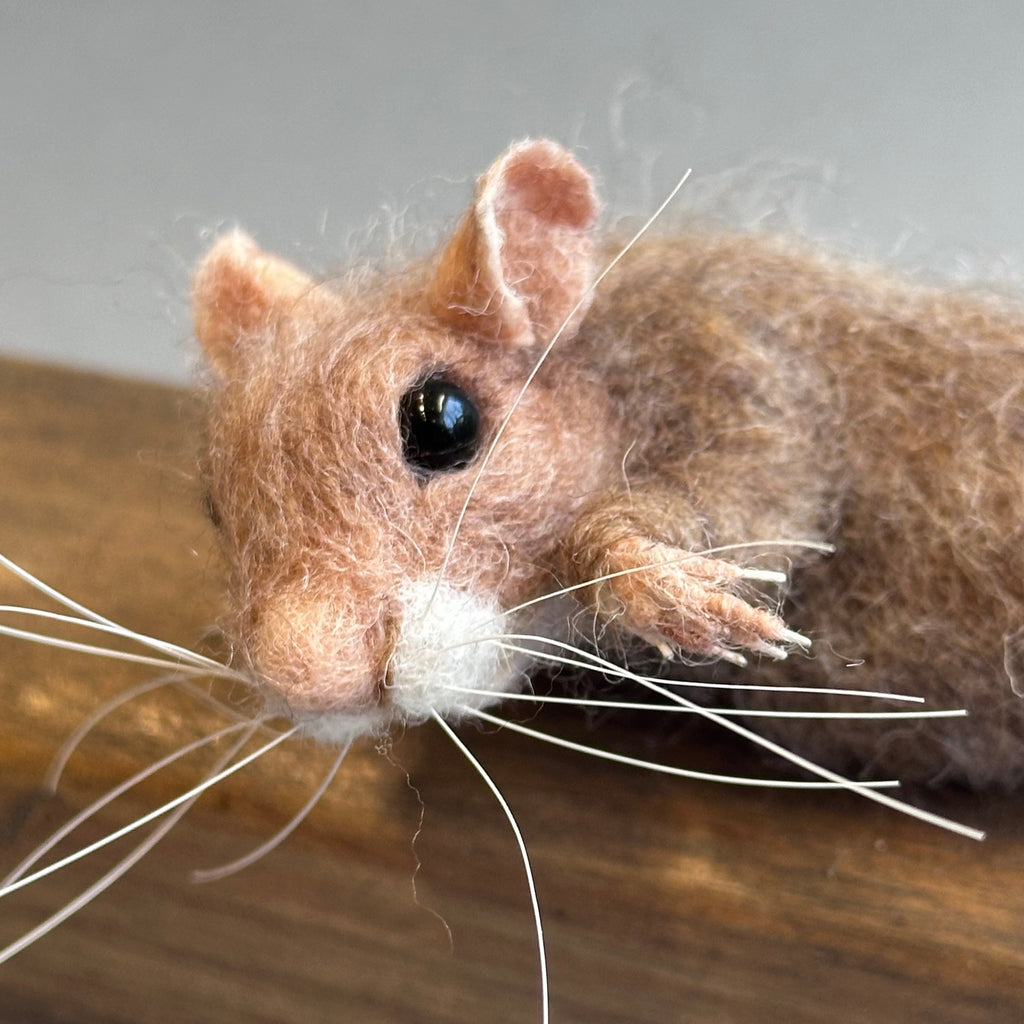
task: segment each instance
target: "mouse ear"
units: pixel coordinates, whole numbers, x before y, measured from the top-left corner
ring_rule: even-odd
[[[193,307],[195,331],[211,367],[221,378],[228,376],[248,344],[266,336],[276,320],[292,312],[299,301],[315,293],[316,281],[287,262],[264,253],[249,236],[240,231],[235,231],[219,240],[202,261],[195,275],[193,285]]]
[[[590,176],[564,148],[548,140],[522,142],[509,149],[478,182],[476,199],[443,252],[428,294],[432,311],[446,321],[490,335],[503,342],[520,345],[546,344],[567,319],[566,332],[574,332],[590,304],[587,292],[594,276],[594,243],[589,233],[600,207]]]

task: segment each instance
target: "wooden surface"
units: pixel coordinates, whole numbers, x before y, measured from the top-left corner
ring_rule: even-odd
[[[672,779],[591,760],[515,737],[464,730],[463,736],[492,773],[518,815],[533,858],[549,946],[554,1023],[787,1022],[1024,1022],[1024,819],[1021,797],[916,794],[918,801],[990,830],[983,844],[949,835],[847,795],[760,792]],[[193,885],[188,872],[231,860],[267,838],[300,807],[328,764],[329,754],[301,741],[277,751],[209,794],[147,859],[92,905],[0,969],[0,1020],[26,1022],[248,1022],[537,1022],[540,1018],[536,954],[525,883],[507,823],[477,777],[438,729],[424,727],[397,738],[386,756],[369,746],[355,751],[316,811],[282,847],[239,875],[208,885]],[[221,581],[192,468],[194,429],[183,395],[154,387],[0,361],[0,551],[101,612],[144,632],[196,646],[215,617]],[[147,671],[0,638],[0,868],[6,869],[72,813],[136,768],[224,721],[189,698],[163,689],[113,714],[81,745],[55,800],[37,796],[46,765],[64,737],[105,698],[147,678]],[[538,724],[567,735],[681,763],[757,772],[757,760],[712,734],[692,730],[657,750],[631,727],[607,722],[590,730],[573,716],[544,714]],[[112,859],[100,856],[0,902],[0,940],[11,941],[90,883]],[[200,777],[206,762],[197,759],[162,774],[103,813],[90,838],[184,789]],[[42,603],[6,575],[0,582],[0,601]]]

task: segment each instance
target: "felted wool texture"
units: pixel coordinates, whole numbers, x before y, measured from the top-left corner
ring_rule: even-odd
[[[606,372],[627,407],[653,410],[639,418],[651,433],[643,454],[633,452],[634,477],[627,505],[613,519],[642,511],[648,531],[677,543],[713,545],[788,537],[829,540],[837,549],[831,558],[797,559],[785,615],[790,625],[815,638],[813,657],[759,665],[742,680],[885,689],[924,695],[932,707],[968,707],[971,718],[888,729],[855,722],[757,725],[801,752],[844,770],[860,766],[919,780],[1018,785],[1024,775],[1024,704],[1013,694],[1004,667],[1004,638],[1018,630],[1024,608],[1021,559],[1022,429],[1019,396],[1024,367],[1021,306],[1011,301],[916,287],[867,269],[838,264],[770,239],[698,236],[660,240],[642,248],[622,273],[624,284],[598,295],[588,321],[599,324],[596,347],[614,360]],[[609,344],[642,323],[644,335],[629,354]],[[792,707],[792,697],[748,697],[748,705]],[[665,530],[675,494],[676,527]],[[651,500],[637,500],[653,480]]]
[[[409,584],[437,582],[500,609],[617,571],[629,574],[573,591],[576,610],[546,628],[563,636],[574,626],[613,650],[629,635],[686,656],[749,651],[786,642],[786,626],[812,637],[815,648],[779,664],[753,657],[741,680],[921,693],[935,707],[968,707],[970,718],[889,728],[876,724],[787,722],[767,727],[791,747],[828,765],[928,781],[959,779],[978,786],[1024,782],[1024,703],[1010,687],[1006,641],[1024,626],[1024,571],[1020,511],[1024,497],[1024,316],[1017,301],[918,286],[770,239],[697,232],[641,241],[589,297],[587,286],[619,245],[592,232],[598,204],[590,178],[566,151],[542,141],[515,145],[482,177],[475,202],[439,255],[375,286],[326,287],[236,237],[216,246],[196,277],[197,330],[211,362],[204,471],[231,575],[230,634],[242,659],[295,716],[351,714],[370,732],[406,717],[388,687],[388,667],[406,624],[401,595]],[[398,425],[400,397],[432,372],[443,371],[476,398],[483,420],[482,452],[492,443],[540,354],[566,316],[571,320],[516,408],[473,494],[448,561],[456,521],[482,462],[422,480],[403,461]],[[743,580],[736,565],[788,571],[787,593]],[[690,673],[718,679],[736,667],[700,665]],[[829,542],[834,554],[794,544],[785,541]],[[792,707],[789,695],[747,700]]]
[[[386,669],[403,626],[396,596],[408,582],[437,573],[446,559],[454,522],[472,484],[472,472],[437,475],[425,485],[403,461],[398,426],[400,398],[417,382],[442,369],[477,398],[488,444],[516,398],[509,381],[524,381],[553,328],[581,296],[582,286],[569,296],[543,267],[500,300],[482,302],[477,331],[459,330],[467,315],[465,296],[480,284],[479,268],[502,264],[489,248],[502,235],[475,231],[469,218],[470,243],[452,242],[466,259],[458,278],[448,257],[435,272],[420,267],[375,295],[333,291],[308,279],[297,287],[294,270],[233,237],[217,245],[196,276],[197,329],[210,356],[211,376],[204,473],[231,572],[232,614],[225,626],[239,654],[295,714],[348,710],[379,725],[378,707],[393,696],[385,687]],[[525,394],[474,495],[445,571],[445,584],[512,607],[552,586],[556,551],[580,503],[609,479],[608,456],[577,426],[607,405],[602,388],[571,358],[546,369]],[[569,232],[559,218],[546,252],[560,272],[571,258],[584,262],[577,276],[588,282],[592,273],[592,245],[567,241],[568,256],[555,244]],[[545,217],[518,210],[511,194],[502,197],[503,214],[546,234]],[[527,305],[539,312],[537,324],[521,315]],[[562,154],[578,183],[587,177]],[[559,185],[565,176],[543,174],[539,177]],[[575,234],[589,227],[590,213]]]

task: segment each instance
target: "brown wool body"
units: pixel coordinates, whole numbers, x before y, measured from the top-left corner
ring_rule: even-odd
[[[810,254],[776,240],[700,233],[640,240],[590,295],[590,285],[619,248],[593,235],[598,206],[591,180],[570,155],[550,142],[514,145],[480,180],[475,203],[439,256],[367,288],[365,276],[347,288],[322,285],[235,235],[218,243],[196,275],[197,331],[212,367],[203,468],[230,569],[232,613],[226,625],[238,655],[299,722],[354,721],[353,732],[379,732],[396,720],[419,721],[436,705],[402,698],[424,650],[454,643],[416,625],[436,602],[469,595],[483,620],[568,585],[570,595],[507,615],[501,626],[561,637],[581,632],[616,652],[631,638],[697,662],[689,676],[920,693],[935,707],[968,707],[970,718],[886,728],[876,723],[785,722],[770,727],[787,745],[829,766],[985,786],[1024,782],[1024,701],[1016,695],[1017,636],[1024,627],[1024,410],[1024,314],[1015,302],[917,286]],[[402,396],[432,373],[445,373],[474,397],[482,418],[482,448],[468,467],[423,477],[403,458],[399,406]],[[501,661],[494,693],[524,686],[529,663]],[[792,694],[746,697],[760,706],[792,706]],[[561,325],[550,353],[521,397],[523,385]],[[779,602],[778,570],[788,574]]]

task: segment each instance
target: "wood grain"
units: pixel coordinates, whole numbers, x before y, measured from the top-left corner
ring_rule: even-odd
[[[549,945],[554,1023],[678,1022],[940,1022],[983,1024],[1024,1021],[1024,819],[1021,797],[912,793],[919,802],[990,830],[983,844],[949,835],[847,795],[759,792],[666,778],[541,747],[517,736],[463,730],[463,736],[494,776],[517,813],[533,857]],[[438,729],[422,728],[396,738],[388,751],[358,748],[309,820],[282,847],[239,875],[208,885],[192,885],[188,872],[235,858],[277,830],[301,804],[326,768],[331,754],[302,741],[276,751],[205,798],[156,851],[97,901],[0,969],[0,1019],[6,1021],[157,1024],[176,1022],[534,1022],[540,1019],[536,956],[525,883],[508,825],[480,781]],[[199,646],[218,609],[221,575],[191,469],[195,430],[186,395],[159,387],[0,361],[0,551],[113,619],[166,639]],[[62,739],[103,700],[147,678],[147,671],[0,638],[0,867],[11,865],[65,818],[135,769],[224,721],[192,699],[167,688],[128,704],[98,726],[73,757],[57,799],[40,797],[39,782]],[[539,724],[566,735],[680,763],[756,772],[757,760],[719,737],[693,728],[657,747],[632,725],[605,722],[597,727],[545,712]],[[0,903],[0,940],[11,941],[90,883],[112,859],[99,855]],[[192,785],[207,762],[195,758],[154,778],[104,812],[87,834],[93,837]],[[4,577],[0,601],[42,603],[23,585]]]

